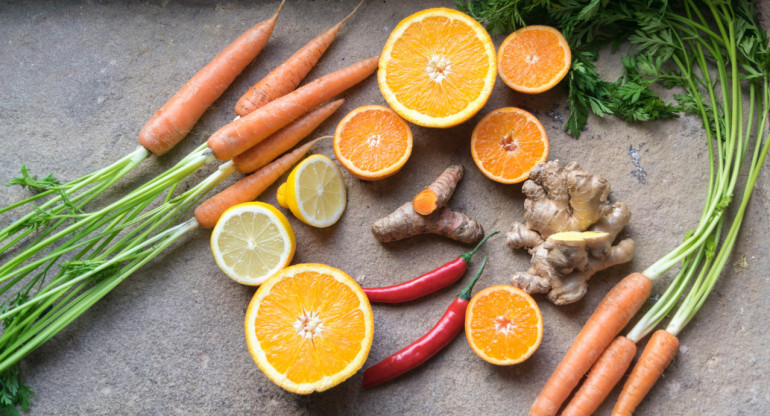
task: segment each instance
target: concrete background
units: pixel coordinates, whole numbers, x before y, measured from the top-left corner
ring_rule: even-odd
[[[587,298],[571,306],[557,308],[538,296],[546,325],[541,348],[525,363],[511,367],[493,367],[475,357],[462,335],[424,366],[376,390],[360,391],[361,373],[328,392],[302,397],[283,391],[261,374],[248,353],[243,334],[243,315],[255,289],[235,284],[219,271],[210,255],[207,231],[197,231],[135,274],[65,330],[21,363],[22,374],[35,393],[30,414],[492,414],[525,414],[542,385],[602,296],[625,274],[644,269],[674,247],[698,219],[705,191],[707,152],[699,121],[688,117],[670,121],[638,124],[592,118],[579,141],[562,132],[567,115],[565,90],[558,88],[535,97],[516,94],[499,81],[483,112],[461,126],[441,131],[413,126],[415,145],[412,157],[400,173],[380,182],[361,182],[345,173],[349,199],[347,210],[339,224],[326,230],[311,229],[289,215],[299,242],[294,262],[323,262],[345,270],[366,286],[389,284],[411,278],[455,258],[468,247],[438,237],[428,236],[382,245],[370,236],[369,225],[414,195],[450,163],[463,162],[467,173],[450,204],[481,221],[487,231],[506,229],[523,215],[521,185],[507,186],[491,182],[476,169],[468,151],[470,131],[481,116],[495,108],[514,105],[529,109],[544,123],[552,146],[549,159],[572,160],[611,181],[613,199],[628,202],[634,214],[625,234],[637,240],[635,261],[595,275]],[[187,79],[245,29],[273,14],[279,2],[165,2],[140,3],[128,2],[24,2],[0,4],[0,183],[15,177],[22,162],[37,176],[52,172],[67,181],[104,166],[135,148],[138,129]],[[681,335],[681,352],[639,409],[638,415],[753,415],[770,413],[768,318],[768,168],[757,185],[736,250],[709,301]],[[165,157],[148,159],[113,191],[115,195],[136,186],[176,162],[233,117],[232,107],[242,92],[303,45],[351,11],[356,1],[288,1],[267,48],[205,115],[186,140]],[[454,6],[451,1],[370,0],[359,10],[309,77],[314,78],[378,53],[395,24],[411,13],[432,6]],[[420,336],[432,326],[464,283],[459,283],[424,299],[397,306],[374,305],[376,334],[366,368]],[[490,263],[477,289],[507,282],[511,272],[528,268],[528,255],[509,250],[498,237],[484,247]],[[345,106],[317,131],[331,135],[338,119],[358,105],[385,104],[373,76],[346,94]],[[598,67],[607,79],[618,77],[620,54],[605,53]],[[1,187],[0,205],[25,197],[21,189]],[[315,146],[315,151],[334,157],[330,142]],[[275,203],[275,185],[260,200]],[[207,167],[189,181],[201,179],[215,168]],[[672,272],[655,286],[659,291],[671,279]],[[12,220],[13,214],[0,217],[2,225]],[[630,154],[638,152],[638,166]]]

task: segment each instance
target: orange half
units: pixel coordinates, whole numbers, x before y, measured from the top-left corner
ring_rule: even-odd
[[[472,132],[471,143],[471,154],[474,161],[483,174],[494,181],[506,184],[518,183],[527,179],[530,171],[537,164],[546,160],[549,150],[549,142],[544,128],[537,118],[527,111],[513,107],[505,107],[492,111],[480,120]]]
[[[377,105],[369,105],[355,109],[349,113],[341,120],[336,129],[333,144],[335,155],[341,165],[355,177],[365,180],[379,180],[391,176],[400,170],[411,155],[413,144],[413,137],[409,125],[392,110],[386,107]]]
[[[298,264],[283,269],[260,286],[251,301],[246,314],[245,329],[248,348],[257,365],[270,380],[289,391],[300,394],[324,391],[342,382],[360,369],[369,353],[373,337],[373,318],[370,303],[359,285],[348,275],[339,269],[321,264]]]
[[[391,33],[380,56],[378,75],[378,83],[382,94],[388,103],[397,113],[410,122],[427,127],[450,127],[460,124],[474,115],[485,105],[492,91],[496,77],[495,48],[489,35],[479,23],[464,13],[446,8],[433,8],[416,13],[402,20]]]
[[[539,93],[549,90],[560,82],[568,72],[571,64],[571,53],[569,45],[564,37],[558,30],[548,26],[533,25],[522,28],[510,34],[502,43],[497,54],[499,77],[511,88],[522,93]]]
[[[521,289],[508,285],[497,285],[485,289],[473,296],[468,306],[465,323],[466,336],[471,347],[478,356],[487,362],[498,365],[510,365],[522,362],[531,356],[539,346],[542,339],[543,329],[542,315],[534,299]]]

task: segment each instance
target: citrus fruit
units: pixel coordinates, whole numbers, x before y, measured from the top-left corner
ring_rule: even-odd
[[[543,328],[542,316],[538,306],[532,297],[521,289],[508,285],[497,285],[486,288],[474,295],[468,304],[465,323],[465,330],[468,341],[474,352],[485,361],[498,365],[510,365],[522,362],[531,356],[539,346],[542,338]]]
[[[365,180],[379,180],[391,176],[400,170],[406,162],[411,154],[413,143],[412,133],[409,125],[392,110],[386,107],[375,105],[369,105],[354,109],[343,118],[338,125],[335,132],[333,146],[336,157],[342,166],[351,173],[354,177]]]
[[[227,210],[218,221],[212,232],[211,239],[211,247],[215,261],[221,270],[234,281],[246,285],[258,285],[291,262],[296,248],[295,235],[286,217],[276,208],[268,204],[260,202],[250,202],[234,206]]]
[[[342,382],[360,369],[367,357],[373,340],[373,317],[370,303],[359,285],[346,273],[333,267],[321,264],[298,264],[284,268],[267,281],[257,290],[248,307],[245,320],[245,331],[248,348],[258,367],[272,381],[288,391],[301,394],[324,391]]]
[[[307,224],[316,227],[329,227],[338,221],[346,207],[346,192],[344,180],[338,168],[328,157],[316,154],[308,157],[298,164],[291,172],[286,182],[279,187],[277,201],[282,207],[289,208],[295,217]]]
[[[549,150],[549,142],[544,128],[537,118],[527,111],[513,107],[506,107],[494,110],[481,119],[473,130],[471,140],[471,154],[474,161],[483,174],[494,181],[507,184],[522,182],[528,178],[530,170],[537,164],[546,160]]]
[[[497,56],[498,61],[497,65],[499,76],[510,88],[523,93],[540,93],[548,90],[558,84],[568,72],[571,64],[571,53],[569,45],[564,37],[558,30],[548,26],[535,25],[524,27],[512,33],[504,40],[499,49]]]
[[[474,115],[485,105],[492,91],[496,78],[495,48],[489,35],[477,21],[462,12],[445,8],[432,8],[414,14],[401,21],[391,33],[380,56],[378,75],[378,83],[382,94],[390,106],[400,115],[410,122],[427,127],[450,127],[460,124]]]

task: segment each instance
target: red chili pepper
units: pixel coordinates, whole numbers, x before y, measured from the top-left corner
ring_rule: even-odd
[[[471,257],[481,246],[488,238],[500,232],[495,231],[484,238],[472,251],[462,254],[456,259],[418,277],[402,283],[385,287],[363,288],[364,293],[366,294],[370,302],[391,303],[398,303],[410,301],[421,297],[439,290],[459,280],[467,270]]]
[[[399,376],[418,366],[426,361],[441,350],[461,332],[464,326],[465,317],[467,306],[471,297],[472,288],[481,275],[487,260],[485,256],[481,267],[469,284],[458,295],[438,322],[432,329],[413,343],[369,368],[363,374],[363,388],[370,388]]]

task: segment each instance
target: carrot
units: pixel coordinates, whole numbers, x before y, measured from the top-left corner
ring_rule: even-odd
[[[675,356],[679,346],[679,340],[675,335],[665,330],[658,330],[651,337],[640,358],[628,378],[613,410],[612,415],[631,415],[642,400]]]
[[[303,157],[317,141],[332,136],[325,136],[313,140],[299,147],[237,182],[209,199],[196,208],[194,215],[202,228],[213,228],[221,216],[227,209],[238,204],[255,200],[260,194],[270,186],[284,173]]]
[[[338,23],[314,39],[298,51],[251,88],[240,98],[235,107],[235,111],[239,116],[244,116],[272,101],[294,90],[315,65],[331,44],[344,23],[354,14],[361,4],[363,0],[351,13]]]
[[[372,57],[317,79],[284,96],[272,101],[259,109],[222,127],[209,138],[208,145],[214,152],[217,159],[222,160],[231,159],[266,138],[298,117],[304,114],[310,109],[335,96],[363,80],[370,75],[377,69],[379,57]]]
[[[301,140],[305,138],[344,103],[344,98],[328,103],[313,110],[272,135],[263,141],[253,146],[244,152],[232,159],[237,169],[242,173],[250,173],[262,167],[295,145]]]
[[[283,1],[273,16],[269,19],[258,24],[246,31],[199,71],[160,109],[152,117],[139,132],[139,142],[156,156],[162,156],[183,139],[206,110],[227,88],[243,70],[259,53],[268,41],[273,30],[283,5]]]
[[[590,371],[588,376],[562,413],[562,416],[592,415],[622,377],[636,354],[636,344],[624,336],[619,336],[608,347]]]
[[[646,276],[640,273],[633,273],[619,282],[604,298],[578,335],[536,399],[530,410],[530,415],[555,415],[563,403],[583,376],[596,361],[606,348],[641,307],[649,296],[652,288],[652,281]]]

